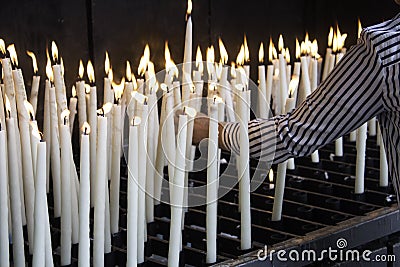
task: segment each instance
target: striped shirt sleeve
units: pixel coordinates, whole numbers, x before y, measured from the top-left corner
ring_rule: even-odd
[[[257,119],[249,122],[250,157],[275,163],[280,163],[291,157],[307,156],[320,147],[357,128],[365,122],[383,111],[382,93],[385,79],[381,60],[367,32],[363,33],[357,44],[350,49],[334,69],[325,81],[294,110],[290,113],[281,115],[268,119]],[[222,138],[223,146],[236,153],[239,153],[239,123],[228,123],[223,127]]]

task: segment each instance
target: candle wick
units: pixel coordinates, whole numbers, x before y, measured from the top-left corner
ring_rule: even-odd
[[[67,116],[65,116],[64,119],[64,125],[67,125]]]
[[[11,118],[11,112],[12,111],[8,110],[8,118]]]

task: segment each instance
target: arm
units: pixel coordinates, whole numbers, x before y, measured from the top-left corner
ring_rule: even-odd
[[[371,118],[383,111],[382,90],[384,83],[384,78],[381,61],[370,41],[367,33],[364,33],[356,46],[352,47],[339,63],[326,80],[293,112],[266,120],[260,119],[254,120],[249,123],[250,156],[264,160],[279,163],[289,158],[308,155],[320,147],[357,128]],[[226,123],[223,127],[220,140],[223,148],[239,153],[239,123]]]

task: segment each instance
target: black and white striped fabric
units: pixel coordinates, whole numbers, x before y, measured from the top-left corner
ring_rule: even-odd
[[[389,172],[398,195],[400,184],[400,154],[400,80],[400,14],[393,19],[364,29],[356,45],[350,49],[326,79],[298,108],[287,114],[274,117],[270,119],[257,119],[249,122],[250,156],[275,163],[280,163],[291,157],[297,157],[309,155],[318,148],[327,144],[357,128],[370,119],[377,115],[380,125],[388,160]],[[239,153],[239,123],[226,123],[222,133],[223,145],[233,151]]]

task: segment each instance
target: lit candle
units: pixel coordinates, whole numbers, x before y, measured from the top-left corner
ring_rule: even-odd
[[[105,71],[106,77],[104,77],[104,79],[103,104],[108,103],[114,103],[114,95],[112,86],[113,76],[113,71],[112,69],[108,53],[106,50],[105,57]],[[111,112],[107,114],[106,115],[108,121],[107,130],[107,175],[109,181],[111,178],[111,164],[112,160],[111,155],[112,155],[111,151],[112,139],[112,127],[113,123],[112,122],[113,118]]]
[[[117,233],[119,229],[119,203],[120,181],[120,172],[121,150],[121,106],[116,104],[115,103],[112,112],[113,119],[112,144],[112,160],[111,171],[110,196],[110,210],[111,234]]]
[[[100,116],[97,117],[97,132],[96,171],[95,196],[94,215],[94,230],[93,265],[96,266],[104,266],[105,232],[105,206],[106,204],[105,199],[107,179],[107,117],[104,116],[110,111],[112,105],[111,103],[106,103],[100,111]]]
[[[13,254],[13,260],[14,266],[19,267],[25,267],[24,241],[21,212],[21,200],[19,179],[9,179],[11,215],[12,217],[12,232]],[[17,136],[15,132],[15,119],[11,117],[11,106],[7,96],[6,99],[6,107],[8,114],[6,121],[7,126],[8,156],[8,167],[9,177],[19,177],[19,173],[18,164],[14,164],[17,162],[17,145],[16,140]]]
[[[271,99],[272,89],[274,78],[274,65],[272,64],[273,56],[273,45],[272,40],[270,37],[269,52],[269,60],[270,64],[268,64],[267,69],[266,88],[266,93],[265,100],[267,105],[268,111],[268,118],[270,115],[270,111],[271,109],[270,105]]]
[[[26,96],[26,92],[21,69],[18,69],[18,60],[14,45],[10,45],[7,49],[8,49],[13,59],[13,63],[16,68],[12,72],[16,97],[16,102],[18,110],[18,119],[20,131],[21,149],[22,163],[23,185],[24,193],[27,224],[28,230],[29,252],[33,254],[33,243],[34,221],[34,177],[32,161],[31,146],[29,128],[29,115],[25,106]]]
[[[80,61],[78,73],[78,80],[76,83],[76,91],[78,99],[78,112],[79,128],[81,129],[83,125],[83,123],[87,121],[87,105],[86,101],[85,86],[85,82],[83,81],[84,69],[83,63],[81,59]]]
[[[288,88],[287,79],[286,66],[287,64],[285,58],[284,50],[283,39],[282,35],[279,36],[279,40],[278,47],[280,52],[279,57],[279,72],[280,92],[280,106],[281,108],[280,113],[284,113],[284,109],[287,97]]]
[[[195,87],[195,91],[197,96],[197,98],[195,106],[197,112],[200,112],[202,101],[201,103],[202,98],[204,82],[201,77],[203,73],[204,68],[203,63],[202,56],[200,48],[200,46],[198,46],[196,54],[196,64],[197,70],[193,72],[193,82]]]
[[[290,83],[289,84],[289,95],[286,101],[285,106],[285,113],[290,112],[294,109],[296,102],[296,98],[295,93],[297,90],[299,82],[299,77],[294,75]],[[294,158],[289,158],[287,161],[287,167],[289,170],[293,170],[295,169],[295,165]]]
[[[318,45],[316,40],[314,40],[312,44],[311,51],[312,56],[311,61],[311,73],[310,78],[311,88],[311,92],[313,92],[317,89],[318,85],[318,62],[316,58],[318,54]],[[319,156],[318,149],[311,154],[311,156],[312,162],[317,163],[319,162]]]
[[[37,146],[37,152],[35,189],[35,207],[34,242],[34,250],[32,266],[40,267],[45,266],[46,242],[46,213],[48,212],[46,208],[47,199],[46,194],[46,142],[41,141],[36,144]],[[36,130],[35,134],[39,134]]]
[[[192,1],[188,0],[188,4],[186,16],[187,20],[186,29],[184,49],[183,63],[182,68],[182,100],[184,103],[189,100],[190,90],[191,73],[192,57],[192,21],[191,17],[192,5]]]
[[[53,185],[54,212],[54,217],[57,218],[61,216],[61,179],[60,174],[61,176],[60,169],[60,151],[58,119],[56,103],[55,89],[52,85],[49,90],[49,99],[50,113],[51,121],[50,119],[51,129],[51,170]]]
[[[140,122],[140,117],[133,117],[132,124],[129,128],[129,138],[128,161],[128,190],[127,217],[127,266],[136,266],[137,264],[138,220],[138,172],[139,166],[138,162],[139,158],[138,145],[138,130]]]
[[[259,114],[260,118],[268,118],[269,108],[268,109],[268,104],[266,101],[267,90],[266,86],[265,71],[265,65],[263,65],[264,59],[264,50],[263,43],[260,44],[259,53],[259,61],[260,65],[258,67],[258,78],[259,82],[258,91],[258,104]]]
[[[0,120],[0,265],[5,267],[9,267],[9,247],[8,224],[8,217],[9,213],[8,208],[8,187],[7,166],[6,136],[6,132],[4,128],[4,124],[5,120]]]
[[[90,140],[89,136],[90,130],[90,126],[85,121],[82,126],[81,144],[80,153],[80,173],[79,216],[79,250],[78,265],[88,267],[90,266],[90,239],[89,235],[90,231],[90,187]]]
[[[243,68],[245,72],[246,76],[246,78],[245,83],[247,89],[249,85],[250,70],[250,66],[248,63],[250,62],[249,51],[248,45],[247,42],[247,38],[245,34],[244,36],[244,40],[243,44],[244,50],[244,63]]]
[[[332,52],[332,48],[331,48],[333,41],[333,27],[331,27],[330,30],[328,37],[328,46],[326,50],[325,58],[324,63],[324,67],[323,71],[322,80],[325,80],[327,77],[330,71],[330,61]]]
[[[95,79],[93,65],[89,59],[87,66],[87,73],[89,80],[90,84],[89,103],[89,124],[91,128],[90,134],[90,187],[93,189],[90,191],[91,201],[90,201],[92,207],[95,203],[96,183],[97,179],[96,178],[96,166],[97,166],[96,162],[97,156],[96,157],[97,149],[97,92],[96,87],[94,83]]]
[[[30,99],[29,101],[32,105],[35,113],[36,115],[37,107],[37,103],[38,93],[40,81],[40,77],[38,74],[38,68],[35,54],[33,52],[29,51],[27,51],[27,54],[32,58],[33,68],[34,75],[33,75],[31,88]]]
[[[77,112],[76,109],[78,100],[76,96],[76,91],[75,86],[72,86],[72,96],[70,99],[69,107],[70,115],[69,114],[70,130],[72,136],[74,125],[75,117]]]
[[[356,168],[355,189],[355,194],[360,194],[364,193],[364,183],[365,161],[366,146],[367,134],[367,123],[365,123],[357,129],[357,140],[356,147],[357,151],[356,162]]]
[[[298,99],[298,103],[302,103],[306,98],[307,96],[311,94],[311,86],[310,82],[309,71],[308,72],[309,67],[307,62],[307,58],[306,56],[302,56],[300,60],[301,60],[301,80],[300,82],[301,84],[299,88]]]
[[[218,189],[219,185],[218,181],[218,162],[216,156],[218,152],[218,106],[221,101],[220,97],[214,96],[213,98],[209,98],[208,102],[208,115],[210,119],[209,128],[207,174],[207,191],[206,226],[207,253],[206,258],[206,264],[215,263],[217,259],[217,211]]]
[[[49,96],[49,92],[51,85],[49,79],[46,79],[45,84],[45,96],[44,103],[43,134],[43,138],[47,145],[46,146],[47,151],[46,152],[46,191],[48,194],[49,190],[49,186],[50,168],[51,143],[51,118],[50,109]]]
[[[173,193],[171,196],[171,218],[170,235],[168,255],[168,266],[179,266],[179,256],[181,243],[182,233],[181,227],[182,219],[182,208],[184,192],[184,184],[185,164],[187,124],[187,115],[179,115],[178,133],[177,140],[177,151],[174,164],[175,169],[174,173],[174,177],[170,183]]]
[[[61,118],[63,119],[63,124],[60,125],[60,133],[61,155],[61,166],[60,170],[61,176],[61,187],[62,191],[61,198],[61,265],[67,265],[71,264],[71,241],[72,231],[71,190],[72,190],[71,183],[71,167],[70,146],[70,134],[68,122],[69,112],[66,108],[61,114]]]
[[[61,112],[67,109],[67,103],[66,96],[64,79],[62,73],[62,67],[60,59],[58,55],[58,49],[54,41],[53,40],[51,47],[52,54],[53,60],[55,64],[52,66],[54,78],[55,91],[56,93],[57,110],[59,118],[59,123],[62,124],[61,117]]]

